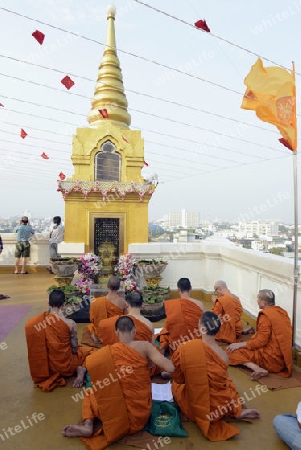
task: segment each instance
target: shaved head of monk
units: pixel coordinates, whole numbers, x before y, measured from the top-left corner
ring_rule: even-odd
[[[274,292],[268,289],[263,289],[258,292],[258,299],[265,303],[266,303],[267,306],[274,306],[275,304],[275,296]]]
[[[180,278],[177,283],[177,285],[178,289],[182,292],[189,292],[192,288],[190,281],[188,278]]]
[[[60,308],[65,302],[65,295],[63,291],[59,289],[54,289],[49,295],[49,305],[52,307]]]
[[[116,332],[127,333],[131,333],[135,328],[134,322],[130,317],[126,316],[121,316],[123,317],[118,318],[115,324],[115,328]]]
[[[207,311],[202,314],[200,321],[200,326],[202,334],[206,334],[210,336],[215,336],[218,332],[221,326],[221,322],[219,317],[214,313],[210,311]]]
[[[143,297],[141,293],[139,292],[134,292],[136,291],[132,292],[126,296],[126,302],[133,308],[137,308],[142,306],[143,302]]]
[[[118,291],[120,287],[120,278],[116,276],[112,276],[108,281],[107,288],[113,291]]]

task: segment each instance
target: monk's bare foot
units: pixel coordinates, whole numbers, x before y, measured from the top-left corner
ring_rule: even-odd
[[[74,379],[73,387],[78,388],[82,387],[83,385],[86,372],[86,370],[84,367],[80,366],[78,366],[77,369],[77,376],[75,380]]]
[[[76,425],[68,425],[62,430],[62,434],[66,437],[91,437],[93,433],[93,426],[84,425],[80,426]]]
[[[251,380],[257,380],[262,377],[267,376],[269,375],[268,371],[262,368],[257,369],[259,370],[254,371],[251,375]]]
[[[260,416],[259,412],[255,409],[242,409],[242,411],[240,415],[235,418],[239,419],[243,419],[247,418],[252,419],[259,418]]]
[[[242,334],[245,335],[249,334],[253,334],[255,333],[255,329],[252,327],[245,327],[247,328],[243,329]]]

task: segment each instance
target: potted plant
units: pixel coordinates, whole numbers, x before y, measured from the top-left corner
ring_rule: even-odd
[[[141,274],[144,278],[148,286],[159,286],[160,282],[162,279],[161,275],[167,266],[168,263],[166,261],[158,259],[147,259],[143,260],[139,260],[137,264],[138,269],[137,272]]]
[[[50,261],[50,265],[53,273],[58,277],[72,277],[73,279],[74,274],[78,267],[78,265],[76,259],[72,258],[51,258]]]
[[[166,288],[158,286],[146,286],[142,289],[143,301],[143,305],[141,310],[141,314],[148,318],[149,320],[153,321],[157,321],[165,318],[164,301],[169,297],[170,287]]]
[[[52,285],[46,290],[50,294],[53,290],[58,289],[62,290],[65,294],[66,299],[65,304],[66,304],[63,312],[65,317],[72,319],[76,322],[89,322],[90,296],[84,293],[82,289],[78,286],[64,285],[60,286]]]

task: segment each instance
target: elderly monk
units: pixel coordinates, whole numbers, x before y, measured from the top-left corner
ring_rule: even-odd
[[[219,316],[221,320],[221,326],[219,331],[216,336],[217,340],[228,343],[232,343],[237,341],[242,333],[243,329],[242,317],[243,309],[238,297],[231,293],[224,281],[219,280],[214,283],[214,291],[215,295],[211,296],[214,303],[212,310],[215,314]]]
[[[125,301],[118,293],[120,286],[120,277],[112,276],[108,281],[107,287],[108,289],[108,293],[105,297],[94,298],[91,303],[90,310],[90,320],[91,324],[87,328],[91,335],[91,338],[96,342],[94,343],[99,343],[98,329],[98,325],[101,320],[115,316],[119,316],[127,312],[127,305]]]
[[[198,339],[181,344],[172,357],[175,369],[172,375],[173,380],[172,387],[173,395],[183,414],[190,420],[196,423],[205,437],[212,441],[224,441],[240,433],[237,428],[223,421],[223,417],[235,417],[236,419],[255,418],[259,417],[258,411],[254,409],[241,409],[245,399],[239,395],[233,382],[227,375],[228,361],[228,356],[218,345],[215,339],[215,335],[219,331],[221,323],[219,317],[210,311],[206,311],[202,316],[199,325],[202,340]]]
[[[126,299],[128,314],[134,322],[136,331],[135,340],[147,341],[153,343],[154,343],[154,329],[152,323],[147,319],[140,313],[143,302],[143,298],[140,292],[132,292],[126,296]],[[118,318],[119,317],[116,316],[106,319],[100,321],[97,328],[98,330],[98,336],[103,345],[104,346],[113,344],[119,342],[118,339],[115,328],[115,323]]]
[[[257,319],[257,332],[248,342],[234,343],[228,346],[229,360],[230,365],[237,365],[241,364],[251,369],[252,371],[251,379],[256,380],[271,373],[286,377],[290,377],[292,372],[292,328],[290,319],[286,311],[280,307],[275,305],[275,294],[270,290],[264,289],[259,291],[257,298],[257,302],[260,310]]]
[[[63,435],[69,437],[81,437],[89,450],[102,450],[115,441],[129,434],[134,434],[143,428],[149,419],[152,404],[149,365],[150,361],[168,371],[173,372],[174,368],[172,362],[161,355],[151,343],[143,341],[134,341],[135,331],[134,321],[126,315],[118,319],[116,323],[116,330],[120,342],[100,349],[87,359],[87,366],[93,386],[85,394],[82,405],[82,415],[83,425],[68,425],[63,430]],[[101,421],[101,428],[96,432],[93,426],[95,417]]]
[[[200,337],[198,331],[198,325],[199,319],[205,309],[202,302],[191,297],[190,294],[192,289],[190,281],[188,278],[181,278],[177,283],[178,291],[181,296],[181,298],[165,301],[164,305],[166,316],[165,325],[157,338],[160,340],[160,347],[168,350],[171,355],[181,342],[186,341]]]
[[[72,385],[75,387],[82,387],[86,370],[84,366],[85,359],[94,349],[78,346],[78,341],[76,324],[73,320],[65,318],[63,313],[63,309],[65,305],[65,295],[61,290],[57,289],[50,293],[49,298],[50,313],[44,312],[28,320],[25,327],[26,338],[28,350],[28,359],[31,376],[35,384],[45,392],[52,391],[55,387],[67,384],[64,377],[70,377],[77,371],[77,377]]]

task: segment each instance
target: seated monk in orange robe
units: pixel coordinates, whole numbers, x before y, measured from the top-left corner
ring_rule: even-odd
[[[58,386],[62,386],[66,384],[64,377],[69,377],[73,375],[76,370],[77,376],[73,384],[74,387],[82,387],[86,370],[84,366],[85,359],[94,349],[87,347],[78,346],[78,342],[76,324],[73,320],[65,318],[62,310],[65,304],[65,294],[58,289],[51,292],[49,296],[49,304],[51,308],[49,313],[44,312],[28,320],[25,326],[26,339],[28,350],[28,359],[31,376],[35,384],[45,392],[51,391]]]
[[[115,316],[119,316],[127,312],[127,305],[125,301],[118,293],[120,286],[120,278],[115,276],[111,276],[109,280],[107,285],[108,289],[108,294],[104,297],[94,298],[91,303],[90,310],[90,320],[91,324],[86,327],[90,333],[93,340],[98,344],[99,342],[98,332],[97,328],[100,321],[101,320]]]
[[[290,377],[292,372],[292,328],[290,319],[286,311],[280,307],[275,305],[275,294],[270,290],[264,289],[259,291],[257,298],[257,302],[260,310],[257,319],[257,332],[248,342],[234,343],[228,346],[229,360],[229,365],[237,365],[241,364],[253,370],[251,379],[256,380],[263,376],[273,373],[285,377]]]
[[[227,343],[232,343],[238,341],[241,334],[242,334],[243,330],[242,316],[243,310],[241,303],[238,298],[229,291],[225,282],[221,280],[215,282],[214,289],[215,295],[212,296],[212,301],[214,301],[214,306],[212,310],[221,320],[221,327],[216,336],[216,339]]]
[[[128,315],[133,321],[135,325],[136,332],[134,340],[146,341],[154,343],[154,331],[152,323],[147,319],[140,313],[143,302],[142,294],[138,292],[132,292],[126,296],[126,301],[127,305]],[[99,340],[102,342],[103,346],[110,345],[119,342],[117,333],[116,332],[115,325],[117,318],[119,317],[116,316],[106,319],[100,321],[97,328]]]
[[[165,312],[166,314],[165,325],[157,338],[160,340],[160,347],[169,350],[170,355],[182,342],[200,337],[198,327],[199,320],[204,310],[205,310],[202,302],[190,297],[190,293],[192,289],[190,281],[188,278],[182,278],[178,281],[177,285],[181,298],[169,300],[164,302]]]
[[[240,433],[237,428],[222,420],[225,417],[235,417],[236,419],[253,418],[259,417],[258,411],[254,409],[241,409],[245,399],[239,395],[233,382],[227,374],[228,362],[228,356],[218,345],[215,339],[215,335],[218,331],[221,323],[217,315],[209,310],[202,315],[199,327],[202,338],[181,344],[171,357],[176,370],[171,375],[173,379],[172,390],[175,400],[184,415],[190,420],[196,423],[205,437],[212,441],[224,441]]]
[[[149,419],[152,404],[149,365],[150,360],[164,369],[173,372],[174,368],[172,362],[161,355],[151,343],[143,341],[134,341],[135,329],[133,320],[127,316],[123,316],[116,321],[116,329],[120,342],[100,349],[87,359],[87,367],[93,387],[86,391],[82,405],[82,415],[83,425],[68,425],[63,430],[63,435],[67,437],[81,437],[88,449],[93,450],[102,450],[115,441],[129,434],[133,434],[141,430]],[[95,417],[101,421],[101,428],[96,431],[92,428]]]

